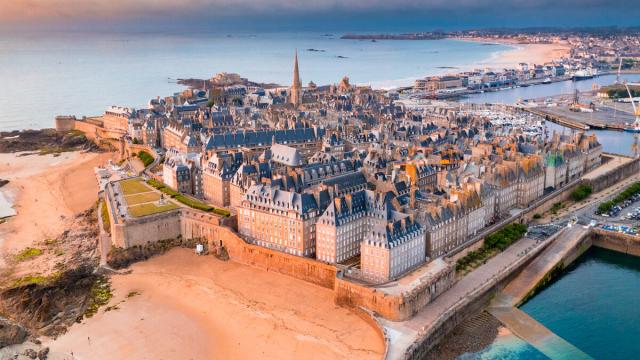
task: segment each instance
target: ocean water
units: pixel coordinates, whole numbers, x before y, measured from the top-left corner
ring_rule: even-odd
[[[521,309],[551,330],[595,359],[606,360],[637,359],[640,352],[640,308],[637,303],[640,298],[640,258],[603,249],[592,247],[563,273],[558,279],[522,306]],[[547,359],[547,357],[522,340],[510,333],[498,337],[493,343],[481,352],[463,354],[457,360],[530,360]]]
[[[457,360],[547,360],[548,358],[532,346],[511,333],[503,335],[499,335],[494,342],[482,351],[474,353],[466,353],[458,357]]]
[[[0,35],[0,130],[52,127],[57,114],[88,115],[100,114],[109,105],[116,105],[139,107],[145,106],[150,98],[168,95],[183,88],[170,79],[194,77],[207,78],[219,72],[235,72],[254,81],[287,84],[291,82],[294,50],[298,48],[301,77],[304,84],[312,80],[319,85],[336,83],[347,74],[354,84],[368,84],[380,88],[412,84],[415,79],[427,75],[451,72],[490,60],[511,47],[450,40],[422,41],[377,41],[339,40],[340,34],[301,33],[253,34],[100,34],[50,33],[42,34]]]
[[[640,258],[593,247],[575,263],[557,280],[520,308],[551,330],[595,359],[607,360],[622,359],[637,359],[640,353],[640,308],[637,303],[640,298]]]

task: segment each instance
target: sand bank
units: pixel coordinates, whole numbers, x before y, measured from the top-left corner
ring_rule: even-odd
[[[379,359],[383,352],[383,343],[373,328],[363,320],[346,309],[334,305],[332,291],[278,274],[231,262],[223,262],[209,256],[199,257],[184,249],[175,249],[165,255],[134,265],[132,274],[112,276],[115,295],[110,305],[117,304],[119,309],[105,312],[103,308],[96,316],[72,328],[70,332],[46,345],[51,347],[53,359],[61,359],[72,351],[77,359],[258,359],[307,359]],[[132,290],[141,294],[131,297],[126,297]]]
[[[113,153],[91,153],[69,152],[55,157],[51,155],[36,155],[20,156],[14,153],[0,153],[0,178],[10,180],[9,184],[0,189],[11,201],[18,214],[0,226],[0,257],[45,239],[57,237],[65,228],[65,224],[73,215],[90,207],[97,199],[97,183],[92,169],[96,166],[104,164],[108,159],[113,157]]]

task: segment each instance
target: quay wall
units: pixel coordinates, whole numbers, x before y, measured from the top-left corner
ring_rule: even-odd
[[[622,233],[614,232],[596,228],[592,230],[593,247],[595,246],[635,256],[640,256],[640,237],[629,235]]]
[[[376,288],[338,278],[335,281],[335,301],[338,305],[355,308],[363,307],[386,319],[394,321],[404,321],[409,319],[443,292],[450,288],[454,281],[455,273],[453,266],[448,266],[442,271],[434,276],[435,280],[422,283],[409,291],[398,294],[390,294]]]
[[[563,255],[561,262],[562,269],[566,268],[569,266],[587,251],[593,244],[593,239],[592,232],[588,231],[579,241],[576,245],[569,249],[567,253]],[[539,283],[535,285],[538,287],[543,285]],[[545,276],[550,274],[548,272]],[[579,226],[578,224],[574,226]]]

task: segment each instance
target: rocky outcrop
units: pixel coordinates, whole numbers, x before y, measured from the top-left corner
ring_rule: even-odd
[[[57,153],[66,151],[85,150],[96,150],[97,146],[92,142],[81,132],[77,131],[59,132],[54,129],[42,129],[40,130],[28,130],[8,132],[0,132],[0,153],[5,153],[29,151],[39,151],[45,153]]]
[[[29,262],[17,263],[14,271],[23,275],[4,278],[0,279],[0,313],[26,329],[34,336],[46,335],[54,337],[65,332],[68,327],[83,317],[89,307],[95,304],[94,287],[101,277],[95,271],[99,262],[96,250],[98,231],[96,206],[74,217],[72,224],[57,239],[49,239],[39,246],[42,253],[37,259],[39,266],[37,272],[29,273]],[[48,263],[49,267],[41,266]]]
[[[35,282],[8,288],[0,293],[0,313],[11,314],[12,320],[19,323],[33,331],[37,335],[56,336],[64,333],[69,326],[81,319],[92,300],[91,295],[91,289],[99,277],[93,273],[94,268],[90,266],[81,266],[81,267],[66,271],[56,276],[56,278],[39,279]]]
[[[29,334],[25,328],[20,325],[13,322],[6,318],[0,317],[0,348],[24,342],[27,338]]]

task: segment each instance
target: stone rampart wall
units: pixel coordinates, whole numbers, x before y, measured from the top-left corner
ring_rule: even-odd
[[[131,155],[135,153],[136,154],[140,152],[140,151],[144,151],[148,153],[155,158],[158,158],[159,155],[157,153],[153,148],[147,145],[141,144],[135,144],[127,142],[125,142],[124,145],[125,147],[124,152],[126,157],[130,157]]]
[[[161,240],[173,239],[181,235],[180,218],[180,210],[174,210],[168,212],[152,215],[137,219],[121,221],[115,225],[115,232],[112,233],[112,243],[118,247],[127,248],[138,245],[144,245],[150,242],[155,242]]]
[[[640,159],[633,159],[633,160],[606,173],[594,179],[584,182],[592,186],[594,192],[597,192],[607,188],[633,175],[637,174],[640,169]],[[603,156],[605,157],[608,155],[604,154]]]
[[[238,262],[291,276],[329,289],[334,289],[337,269],[333,266],[308,258],[300,257],[268,249],[247,243],[236,233],[231,229],[226,227],[217,226],[215,232],[214,239],[215,245],[223,244],[231,259]]]
[[[120,131],[111,131],[104,128],[96,124],[86,121],[76,120],[74,124],[74,129],[83,132],[87,138],[93,141],[105,139],[119,139],[124,134]]]
[[[414,315],[443,292],[450,288],[454,281],[455,272],[453,267],[449,266],[434,277],[432,281],[425,282],[419,285],[410,291],[404,292],[400,294],[389,294],[372,287],[360,284],[339,278],[336,279],[335,294],[335,298],[336,304],[356,308],[362,307],[367,309],[384,318],[394,321],[402,321],[410,319]]]

